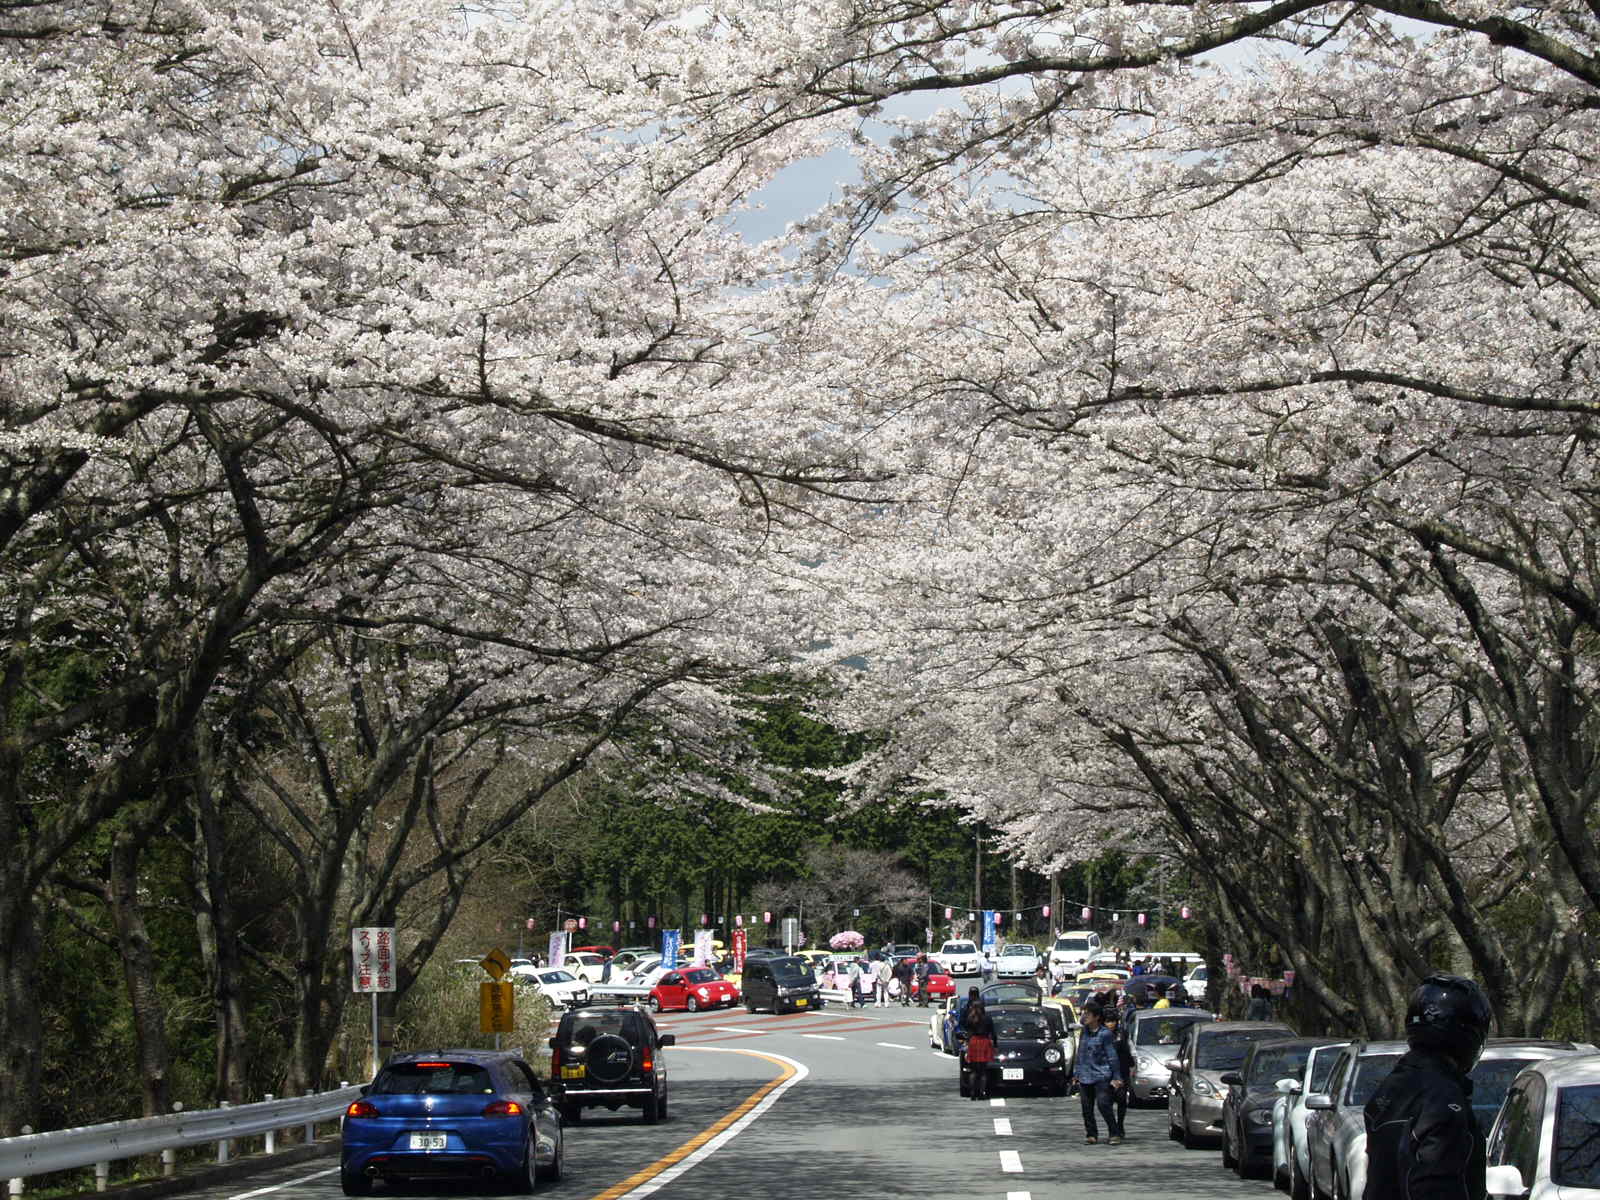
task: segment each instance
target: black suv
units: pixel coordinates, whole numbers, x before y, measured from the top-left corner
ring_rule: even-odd
[[[824,1002],[808,964],[794,955],[746,961],[740,984],[747,1010],[754,1013],[758,1008],[770,1008],[774,1013],[822,1008]]]
[[[631,1005],[614,1007],[587,1007],[566,1011],[549,1043],[551,1050],[550,1087],[563,1118],[574,1123],[581,1119],[582,1108],[601,1106],[613,1111],[623,1106],[642,1108],[645,1122],[651,1125],[667,1115],[667,1068],[660,1050],[675,1043],[674,1034],[660,1034],[650,1014]]]

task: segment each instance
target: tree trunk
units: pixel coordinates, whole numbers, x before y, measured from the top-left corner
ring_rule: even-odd
[[[215,1029],[215,1055],[214,1091],[217,1097],[234,1105],[247,1100],[248,1046],[246,1023],[241,999],[242,959],[229,888],[227,856],[222,817],[209,791],[209,775],[203,775],[188,799],[195,829],[193,897],[198,943],[209,981]]]
[[[140,856],[153,830],[164,823],[164,808],[156,808],[116,833],[111,848],[106,894],[116,934],[132,1016],[145,1116],[163,1115],[171,1109],[170,1049],[166,1034],[163,1003],[157,986],[154,957],[139,898],[138,871]]]

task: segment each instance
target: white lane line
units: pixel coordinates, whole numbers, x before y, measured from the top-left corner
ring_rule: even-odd
[[[1007,1193],[1006,1200],[1032,1200],[1031,1192],[1025,1191],[1011,1191]]]
[[[916,1049],[916,1047],[899,1043],[885,1042],[881,1041],[874,1044],[879,1046],[912,1050]]]
[[[740,1027],[712,1027],[716,1031],[745,1034],[765,1034],[771,1031],[764,1029],[756,1029]]]
[[[800,1036],[818,1040],[849,1040],[840,1035],[824,1035],[808,1033]]]
[[[1006,1103],[1005,1098],[991,1098],[990,1101],[991,1107],[1005,1107]]]
[[[308,1182],[317,1179],[338,1173],[341,1168],[335,1167],[278,1184],[259,1188],[229,1197],[228,1200],[244,1200]]]
[[[1001,1170],[1007,1173],[1021,1173],[1023,1168],[1019,1152],[1012,1150],[1001,1150],[999,1154]]]
[[[653,1193],[711,1155],[753,1123],[779,1100],[788,1089],[808,1077],[810,1069],[798,1060],[771,1052],[742,1051],[735,1048],[692,1046],[678,1049],[700,1053],[753,1054],[779,1060],[795,1069],[795,1074],[772,1090],[748,1112],[675,1164],[621,1196],[616,1200],[637,1200]]]
[[[1013,1136],[1012,1124],[1009,1118],[995,1118],[993,1122],[995,1135],[1004,1136]]]

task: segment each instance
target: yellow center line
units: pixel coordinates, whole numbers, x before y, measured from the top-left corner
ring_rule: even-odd
[[[796,1074],[795,1068],[783,1060],[755,1050],[741,1050],[737,1052],[761,1058],[780,1067],[780,1074],[760,1087],[731,1111],[686,1142],[634,1174],[596,1195],[590,1200],[615,1200],[659,1175],[693,1153],[755,1108],[766,1096]],[[687,1051],[694,1047],[680,1047]]]

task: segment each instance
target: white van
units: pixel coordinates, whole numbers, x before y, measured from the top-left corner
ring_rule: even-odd
[[[1100,935],[1092,930],[1068,931],[1057,937],[1049,953],[1049,965],[1053,973],[1059,967],[1071,974],[1081,973],[1090,961],[1102,951]]]
[[[935,957],[943,966],[947,974],[952,976],[979,975],[982,970],[982,958],[976,945],[971,940],[953,940],[944,943]]]

